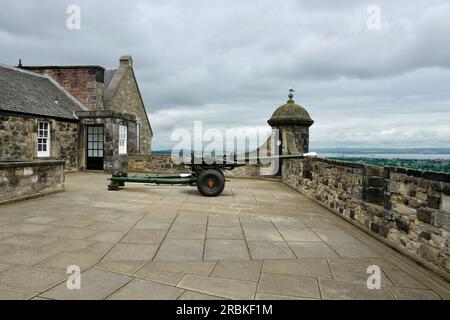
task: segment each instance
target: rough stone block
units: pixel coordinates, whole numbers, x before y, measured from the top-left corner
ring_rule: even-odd
[[[427,197],[427,206],[434,209],[439,209],[440,207],[441,201],[441,197],[429,195]]]
[[[432,212],[434,212],[430,210],[425,208],[421,208],[417,209],[417,219],[422,222],[427,223],[432,223]]]
[[[384,192],[382,188],[363,188],[362,199],[367,202],[370,203],[378,203],[382,204],[384,201]]]
[[[410,227],[409,227],[408,223],[403,220],[399,218],[396,218],[395,221],[396,225],[398,229],[407,233],[409,233],[409,231]]]
[[[442,188],[442,192],[445,194],[443,195],[450,196],[450,184],[444,183],[443,182]]]
[[[442,208],[441,208],[443,212],[447,212],[450,213],[450,196],[444,195],[443,194],[441,201],[442,202],[441,205]]]
[[[395,219],[395,213],[391,211],[385,210],[383,213],[383,215],[385,219],[386,220],[390,221],[394,221]]]
[[[365,165],[364,168],[364,175],[367,176],[371,176],[384,177],[384,172],[383,167],[369,165]]]
[[[365,185],[368,187],[372,187],[379,188],[383,187],[384,183],[384,179],[381,177],[366,177],[365,180]]]
[[[449,213],[441,212],[435,212],[434,215],[434,226],[439,227],[441,227],[447,230],[450,230],[450,215]]]
[[[370,225],[371,231],[377,233],[381,232],[380,231],[380,225],[376,223],[372,222]]]

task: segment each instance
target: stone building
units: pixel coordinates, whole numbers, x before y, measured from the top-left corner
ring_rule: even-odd
[[[127,168],[129,154],[151,154],[152,130],[134,73],[131,56],[125,56],[120,59],[120,64],[117,69],[107,70],[99,66],[24,66],[20,63],[18,67],[14,68],[0,65],[0,161],[27,161],[39,159],[64,159],[66,164],[66,170],[101,170],[110,171]]]

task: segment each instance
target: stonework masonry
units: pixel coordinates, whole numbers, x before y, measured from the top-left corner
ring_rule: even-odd
[[[411,170],[400,168],[388,168],[316,158],[285,160],[283,164],[282,178],[285,183],[309,198],[314,200],[348,221],[358,226],[397,250],[403,253],[449,280],[450,272],[450,174]]]
[[[129,160],[128,171],[132,172],[153,173],[190,173],[189,169],[182,165],[178,165],[173,163],[170,155],[130,155]]]
[[[136,116],[136,120],[140,120],[141,125],[140,154],[148,155],[151,154],[151,142],[153,133],[149,124],[145,110],[138,87],[137,87],[133,71],[130,65],[125,66],[122,60],[121,65],[117,72],[116,79],[121,79],[119,83],[111,82],[111,87],[105,95],[105,109],[123,113],[127,113]],[[133,149],[131,152],[135,153],[136,149]],[[120,73],[123,73],[122,78]]]
[[[33,161],[31,162],[0,162],[0,204],[6,203],[38,196],[64,191],[65,172],[64,169],[64,161]]]
[[[78,123],[58,120],[53,118],[24,116],[0,115],[0,159],[10,161],[31,161],[35,159],[44,160],[43,158],[37,158],[36,144],[37,138],[37,122],[42,121],[49,122],[51,130],[50,133],[51,138],[50,145],[50,157],[45,159],[49,160],[64,159],[67,171],[77,170],[79,153],[78,140],[79,127]]]

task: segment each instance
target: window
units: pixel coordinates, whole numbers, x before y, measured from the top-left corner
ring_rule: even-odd
[[[138,121],[136,124],[136,153],[139,154],[140,152],[140,137],[141,125]]]
[[[50,157],[50,124],[47,122],[38,122],[37,143],[37,157]]]
[[[119,154],[127,154],[127,127],[125,126],[119,126]]]

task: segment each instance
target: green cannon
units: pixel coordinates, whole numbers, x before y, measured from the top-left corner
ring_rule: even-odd
[[[220,195],[224,191],[226,181],[224,173],[225,170],[233,170],[238,167],[246,166],[249,162],[254,163],[265,161],[303,158],[309,156],[313,156],[316,154],[294,154],[288,155],[238,159],[235,155],[232,161],[225,156],[222,158],[199,158],[192,155],[190,160],[182,163],[186,167],[190,169],[190,173],[184,174],[141,174],[131,175],[122,171],[114,172],[111,178],[108,186],[108,190],[113,191],[125,186],[125,183],[138,183],[162,185],[173,185],[196,186],[199,192],[206,197],[215,197]]]

